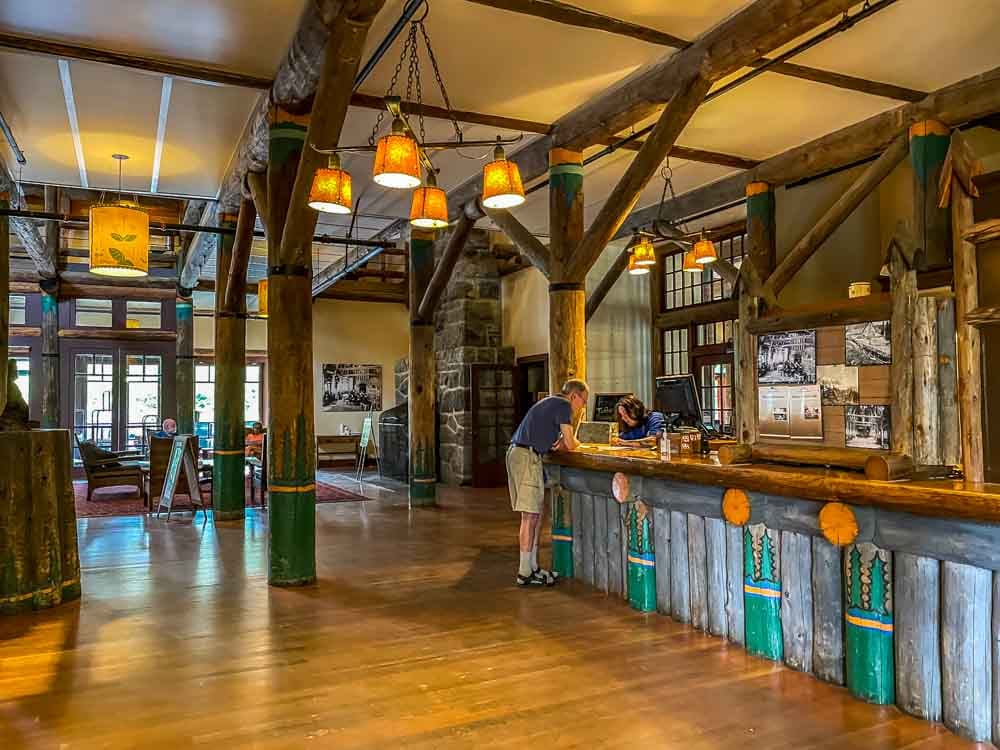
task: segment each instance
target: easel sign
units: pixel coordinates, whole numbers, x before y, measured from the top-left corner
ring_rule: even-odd
[[[207,511],[203,502],[198,481],[198,471],[191,452],[188,448],[188,441],[194,437],[189,435],[174,436],[162,490],[159,499],[156,514],[158,519],[162,508],[166,508],[168,522],[182,467],[186,476],[191,504],[195,506],[194,515],[200,507],[207,520]]]
[[[368,449],[373,437],[373,432],[374,410],[370,410],[368,415],[363,420],[359,442],[359,455],[356,470],[355,480],[361,483],[368,453]],[[375,455],[378,467],[380,478],[381,472],[380,458],[377,443],[375,449]]]

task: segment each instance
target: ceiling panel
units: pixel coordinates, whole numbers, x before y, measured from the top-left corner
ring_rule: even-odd
[[[182,80],[174,80],[170,100],[160,172],[159,191],[170,194],[215,196],[233,151],[259,94],[246,89],[205,85]]]
[[[0,108],[9,122],[14,135],[27,160],[23,173],[25,180],[79,185],[79,175],[56,60],[32,57],[0,51]],[[17,166],[6,146],[6,140],[0,140],[6,161],[16,176]]]

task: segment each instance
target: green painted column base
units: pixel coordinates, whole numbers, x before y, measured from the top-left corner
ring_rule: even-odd
[[[629,603],[634,609],[644,612],[656,612],[656,591],[655,558],[652,553],[642,553],[629,550],[628,554],[627,577],[627,590]]]
[[[561,528],[553,527],[551,532],[552,544],[552,561],[553,571],[563,578],[570,578],[574,577],[573,554],[573,539],[572,528]]]
[[[747,651],[751,654],[776,661],[781,661],[783,657],[783,641],[780,615],[781,593],[780,585],[771,581],[757,581],[750,577],[745,577],[744,584],[745,633]]]
[[[81,598],[81,583],[77,580],[59,584],[22,595],[0,598],[0,615],[11,615],[51,608]]]
[[[433,480],[422,480],[415,478],[409,482],[409,500],[411,506],[431,506],[436,504],[436,489],[437,483]]]
[[[245,504],[245,455],[243,449],[238,452],[229,454],[216,452],[213,457],[213,489],[212,496],[213,514],[216,520],[235,520],[244,518]]]
[[[270,545],[269,550],[269,585],[287,587],[308,585],[316,581],[315,531],[316,522],[315,499],[315,485],[301,491],[274,491],[285,483],[274,478],[270,483],[269,506]]]
[[[893,625],[892,617],[850,607],[846,615],[846,680],[848,689],[854,696],[876,704],[885,705],[895,704]]]

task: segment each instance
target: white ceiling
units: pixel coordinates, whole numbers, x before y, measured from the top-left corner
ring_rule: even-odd
[[[117,179],[110,153],[129,153],[127,188],[150,191],[158,134],[163,134],[157,188],[163,194],[213,197],[259,92],[173,79],[167,109],[163,110],[164,76],[70,60],[63,78],[55,58],[0,51],[0,106],[28,158],[25,180],[80,186],[81,173],[63,86],[68,79],[76,111],[83,164],[90,187],[113,187]],[[431,0],[427,22],[453,107],[550,123],[644,63],[670,53],[669,49],[596,30],[579,29],[459,0]],[[143,55],[172,58],[267,77],[275,74],[306,0],[161,0],[156,4],[121,0],[10,0],[0,4],[0,30]],[[1000,65],[1000,4],[995,0],[902,0],[846,32],[795,58],[796,63],[930,91]],[[700,108],[678,141],[683,145],[762,159],[900,104],[895,101],[768,73]],[[747,0],[695,0],[669,4],[658,0],[574,0],[578,6],[692,39],[747,4]],[[347,155],[360,211],[355,233],[366,238],[408,212],[409,195],[370,186],[370,155]],[[586,216],[592,218],[634,154],[623,150],[586,169]],[[435,158],[443,188],[455,186],[480,170],[489,148],[444,152]],[[672,159],[678,194],[722,177],[733,169]],[[342,146],[366,143],[377,112],[351,107],[341,138]],[[548,196],[543,188],[515,212],[533,232],[546,233]],[[398,40],[362,87],[365,93],[384,94],[403,42]],[[397,18],[404,0],[389,0],[370,31],[365,60]],[[423,89],[425,101],[442,104],[426,59]],[[452,134],[449,123],[427,120],[428,137],[446,139]],[[498,131],[483,126],[464,126],[467,139],[492,139]],[[663,183],[656,178],[639,201],[640,207],[658,201]],[[342,221],[324,216],[319,232],[342,233]],[[335,256],[328,245],[317,249],[317,264]]]

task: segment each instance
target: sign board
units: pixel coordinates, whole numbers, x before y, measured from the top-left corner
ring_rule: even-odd
[[[194,436],[186,435],[179,435],[174,437],[168,462],[162,490],[157,507],[157,518],[162,508],[166,508],[169,522],[174,497],[182,469],[185,473],[191,502],[197,514],[197,508],[201,508],[202,512],[208,514],[201,496],[198,480],[198,471],[192,451],[188,448],[188,442]]]
[[[359,442],[358,461],[356,468],[356,473],[355,480],[360,482],[362,480],[369,447],[373,441],[373,434],[374,412],[372,409],[363,420]],[[379,469],[380,477],[381,473],[380,458],[378,452],[377,443],[374,452]]]
[[[627,393],[596,393],[594,399],[594,403],[593,422],[617,423],[617,412],[616,407],[619,400],[631,394]]]

